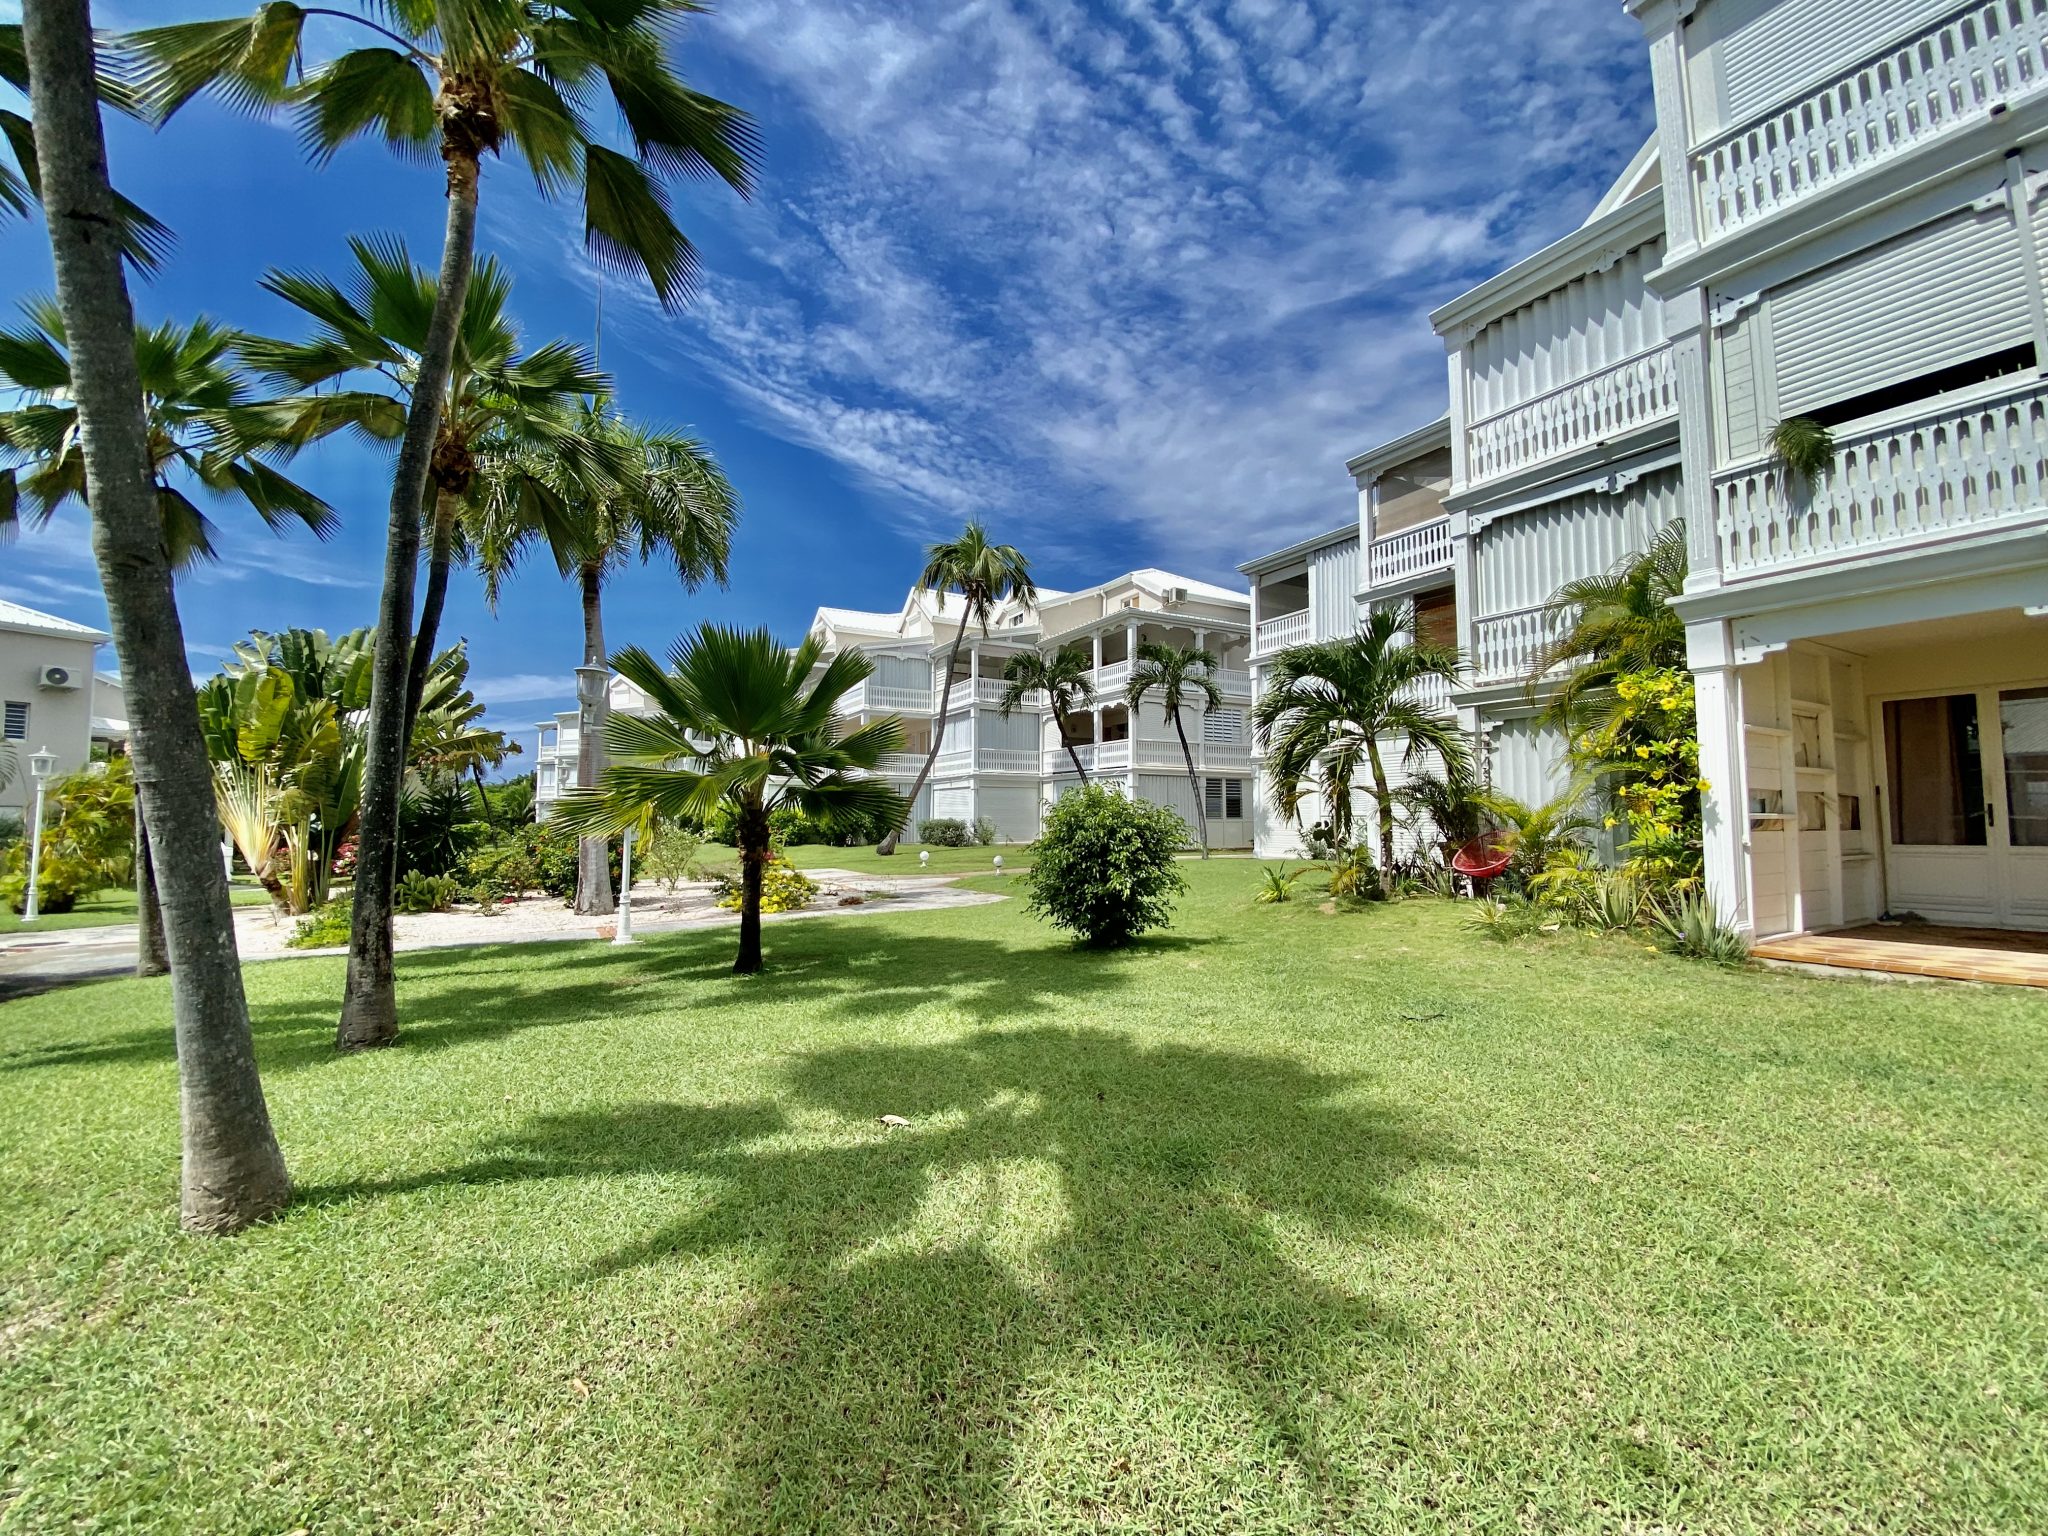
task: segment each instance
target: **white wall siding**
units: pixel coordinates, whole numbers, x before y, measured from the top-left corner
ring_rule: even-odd
[[[1027,842],[1036,837],[1040,829],[1041,792],[1037,787],[1026,785],[1004,785],[995,787],[983,786],[976,796],[976,815],[995,822],[998,842],[1010,843]]]
[[[1316,551],[1310,558],[1308,571],[1313,640],[1321,640],[1345,637],[1355,633],[1357,622],[1357,592],[1359,587],[1360,551],[1357,541],[1349,541]]]
[[[1139,798],[1171,809],[1186,822],[1191,843],[1195,837],[1198,826],[1193,789],[1185,773],[1176,775],[1140,773],[1136,779],[1136,792]],[[1248,771],[1228,774],[1204,774],[1203,777],[1236,778],[1242,782],[1241,804],[1244,815],[1238,818],[1210,817],[1209,838],[1211,848],[1246,848],[1254,843],[1255,795],[1258,786],[1252,773]]]
[[[1678,469],[1655,471],[1617,495],[1583,493],[1497,519],[1478,533],[1476,555],[1477,601],[1473,612],[1479,617],[1516,612],[1546,603],[1563,583],[1607,569],[1626,553],[1643,548],[1659,529],[1684,515]]]
[[[1750,310],[1720,335],[1712,354],[1719,381],[1721,414],[1725,435],[1724,454],[1735,461],[1761,452],[1775,418],[1766,400],[1766,354],[1762,345],[1763,329],[1761,310]]]
[[[1562,792],[1570,779],[1562,732],[1529,716],[1490,721],[1487,727],[1490,752],[1488,767],[1492,789],[1535,806]]]
[[[1833,75],[1889,42],[1954,10],[1956,0],[1710,0],[1696,10],[1686,33],[1695,143],[1752,118],[1810,85]]]
[[[2003,207],[1983,213],[1966,210],[1838,262],[1775,292],[1768,298],[1779,415],[1791,415],[2029,342],[2033,336],[2027,294],[2030,281],[2011,216]]]
[[[874,682],[885,688],[914,690],[927,689],[931,686],[932,668],[929,658],[881,655],[873,658],[875,666]]]
[[[1663,302],[1647,293],[1644,276],[1661,263],[1664,245],[1661,235],[1632,251],[1605,271],[1589,274],[1490,324],[1475,338],[1465,355],[1471,396],[1470,419],[1478,422],[1664,344]]]

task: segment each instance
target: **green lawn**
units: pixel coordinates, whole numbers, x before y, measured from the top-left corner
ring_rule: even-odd
[[[907,843],[886,859],[877,855],[872,845],[848,848],[806,844],[784,850],[798,868],[836,868],[898,876],[915,876],[921,873],[985,873],[993,871],[993,856],[1002,855],[1006,869],[1017,870],[1029,866],[1028,844],[962,847],[934,847],[927,849]],[[920,866],[919,851],[930,852],[929,866]],[[712,854],[730,851],[713,848]]]
[[[43,914],[34,924],[25,924],[6,902],[0,902],[0,934],[14,933],[25,929],[45,931],[130,924],[136,922],[136,898],[133,890],[113,888],[81,901],[69,913]],[[269,899],[260,886],[243,880],[231,885],[231,899],[235,905],[260,905]]]
[[[163,983],[117,981],[0,1006],[0,1500],[4,1530],[223,1532],[2021,1532],[2048,1510],[2048,1001],[2033,993],[1720,971],[1577,935],[1496,948],[1434,902],[1329,916],[1309,902],[1255,908],[1247,863],[1200,865],[1178,929],[1124,956],[1075,953],[1008,905],[770,925],[768,976],[732,979],[730,930],[656,936],[633,949],[557,944],[401,956],[406,1038],[393,1052],[339,1060],[328,1051],[343,963],[325,958],[249,969],[267,1089],[303,1198],[280,1222],[224,1242],[174,1230],[175,1086]]]

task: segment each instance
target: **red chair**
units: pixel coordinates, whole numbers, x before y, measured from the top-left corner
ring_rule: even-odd
[[[1492,830],[1473,838],[1463,845],[1451,859],[1451,868],[1474,882],[1489,881],[1504,873],[1512,861],[1513,854],[1502,833]]]

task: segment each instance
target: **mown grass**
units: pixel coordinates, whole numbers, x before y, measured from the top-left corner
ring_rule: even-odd
[[[1024,918],[1020,903],[773,926],[766,977],[731,978],[729,930],[655,936],[631,950],[557,944],[402,956],[404,1043],[344,1060],[328,1050],[342,963],[296,960],[249,971],[267,1087],[302,1197],[280,1222],[221,1243],[174,1231],[175,1088],[162,983],[114,982],[1,1007],[0,1527],[8,1530],[937,1532],[2024,1531],[2048,1508],[2046,1008],[2038,994],[1720,971],[1576,935],[1505,949],[1473,939],[1456,909],[1422,902],[1350,915],[1251,904],[1254,870],[1200,865],[1178,928],[1122,956],[1075,952]]]
[[[111,888],[77,902],[71,912],[42,914],[34,924],[26,923],[6,902],[0,902],[0,934],[134,924],[137,913],[136,893],[131,889]],[[231,885],[231,900],[236,906],[260,905],[269,900],[267,893],[258,885],[243,880]]]

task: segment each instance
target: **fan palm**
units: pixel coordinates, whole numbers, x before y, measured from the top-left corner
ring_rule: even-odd
[[[603,589],[611,576],[631,562],[670,561],[686,592],[710,581],[725,585],[740,501],[708,447],[687,433],[646,427],[625,420],[600,400],[581,406],[565,429],[570,440],[594,448],[594,462],[560,452],[560,443],[494,452],[482,462],[477,542],[488,596],[494,606],[503,581],[533,543],[544,544],[562,575],[578,581],[584,630],[583,666],[602,669],[607,662],[602,613]],[[592,837],[580,848],[576,911],[603,915],[615,909],[604,840]],[[595,784],[601,771],[608,702],[601,689],[580,698],[578,783]]]
[[[136,81],[141,100],[162,121],[209,89],[256,111],[292,109],[313,159],[322,163],[350,140],[373,135],[410,157],[437,152],[445,167],[447,210],[435,302],[418,358],[388,514],[358,887],[339,1037],[350,1048],[388,1043],[398,1033],[391,921],[420,519],[445,387],[472,269],[482,157],[509,148],[520,154],[544,197],[581,191],[586,247],[601,266],[644,272],[664,307],[680,302],[692,285],[696,254],[670,212],[665,183],[681,175],[709,175],[747,192],[757,143],[751,122],[733,106],[685,88],[670,67],[665,48],[680,18],[707,10],[706,0],[633,0],[601,5],[535,0],[354,0],[319,8],[268,0],[247,16],[148,29],[123,39],[139,60]],[[304,25],[310,16],[359,28],[364,43],[305,67]],[[632,142],[630,155],[600,143],[588,115],[598,91],[610,97]]]
[[[1626,673],[1685,665],[1685,625],[1669,605],[1682,592],[1689,566],[1684,522],[1676,520],[1661,530],[1644,550],[1624,557],[1603,573],[1567,583],[1554,593],[1545,609],[1556,636],[1533,655],[1528,674],[1531,691],[1554,670],[1563,674],[1542,716],[1577,735],[1596,723],[1610,698],[1614,680]]]
[[[467,546],[465,515],[475,509],[480,454],[521,465],[542,462],[574,466],[588,478],[601,477],[606,445],[579,434],[575,407],[604,392],[608,383],[584,348],[558,340],[524,352],[508,309],[510,277],[488,257],[477,264],[467,291],[445,384],[431,466],[426,513],[427,580],[413,640],[407,694],[409,727],[417,718],[445,604],[450,568]],[[261,285],[313,319],[314,335],[302,343],[252,337],[242,345],[244,360],[267,376],[305,390],[345,385],[285,402],[294,430],[311,433],[352,425],[396,437],[409,405],[435,304],[435,274],[412,261],[402,239],[351,239],[354,268],[343,284],[318,273],[270,271]],[[544,450],[538,458],[517,453],[531,446]]]
[[[1061,740],[1084,787],[1091,781],[1065,728],[1068,717],[1093,707],[1092,663],[1076,651],[1062,650],[1049,657],[1033,651],[1010,659],[1004,674],[1007,686],[999,704],[1000,713],[1007,718],[1023,705],[1028,693],[1043,692],[1060,734]]]
[[[274,466],[335,427],[313,422],[288,433],[274,401],[259,398],[233,359],[245,337],[202,316],[184,327],[169,322],[135,330],[150,467],[166,556],[174,569],[218,558],[218,529],[187,489],[213,500],[239,500],[277,532],[298,523],[324,539],[338,526],[331,506]],[[40,527],[68,503],[87,501],[86,455],[63,316],[52,299],[34,299],[25,304],[26,325],[0,330],[0,382],[18,392],[21,402],[0,417],[0,534],[24,520]]]
[[[1276,809],[1293,819],[1310,795],[1319,795],[1334,838],[1348,845],[1353,822],[1352,789],[1361,765],[1368,771],[1376,812],[1380,877],[1384,881],[1393,862],[1395,807],[1381,743],[1399,743],[1405,764],[1419,765],[1433,755],[1445,774],[1469,778],[1470,753],[1455,721],[1417,702],[1414,685],[1430,678],[1456,682],[1463,667],[1459,650],[1417,638],[1411,605],[1373,609],[1353,636],[1285,649],[1272,660],[1267,689],[1252,710],[1256,739],[1273,781]]]
[[[645,692],[657,712],[648,717],[621,714],[608,721],[607,744],[613,760],[595,785],[570,792],[559,804],[557,817],[585,834],[608,834],[639,824],[648,813],[697,825],[728,809],[736,813],[743,878],[739,951],[733,969],[740,975],[761,970],[761,892],[764,865],[772,858],[770,814],[786,804],[833,832],[901,813],[901,801],[876,774],[882,756],[902,747],[902,723],[892,716],[843,733],[834,717],[846,692],[872,675],[873,662],[857,651],[846,651],[824,663],[815,684],[807,680],[823,656],[816,638],[786,650],[765,631],[741,632],[707,624],[674,643],[667,669],[637,646],[611,658],[617,672]]]
[[[1202,858],[1210,857],[1206,803],[1181,718],[1184,708],[1196,707],[1203,715],[1222,706],[1223,695],[1213,676],[1217,664],[1214,654],[1204,649],[1170,647],[1154,642],[1140,643],[1126,688],[1126,700],[1134,716],[1146,698],[1157,695],[1167,722],[1175,728],[1194,800]]]
[[[15,163],[11,167],[0,159],[0,217],[25,216],[41,207],[42,181],[31,121],[15,112],[0,109],[0,134]],[[174,237],[166,226],[124,196],[113,193],[121,254],[139,273],[155,273],[169,253]],[[98,102],[133,118],[143,115],[120,58],[99,48],[94,61]],[[19,24],[0,25],[0,80],[26,97],[30,91],[23,30]]]
[[[948,595],[959,594],[965,611],[951,646],[930,745],[903,809],[906,818],[929,780],[942,746],[955,673],[970,625],[979,627],[985,638],[990,620],[1000,603],[1013,599],[1028,606],[1037,599],[1028,559],[1012,546],[990,543],[981,523],[969,522],[958,538],[928,546],[926,564],[918,579],[917,588],[937,593],[939,611],[943,614]],[[879,855],[893,855],[901,835],[901,819],[877,847]]]

